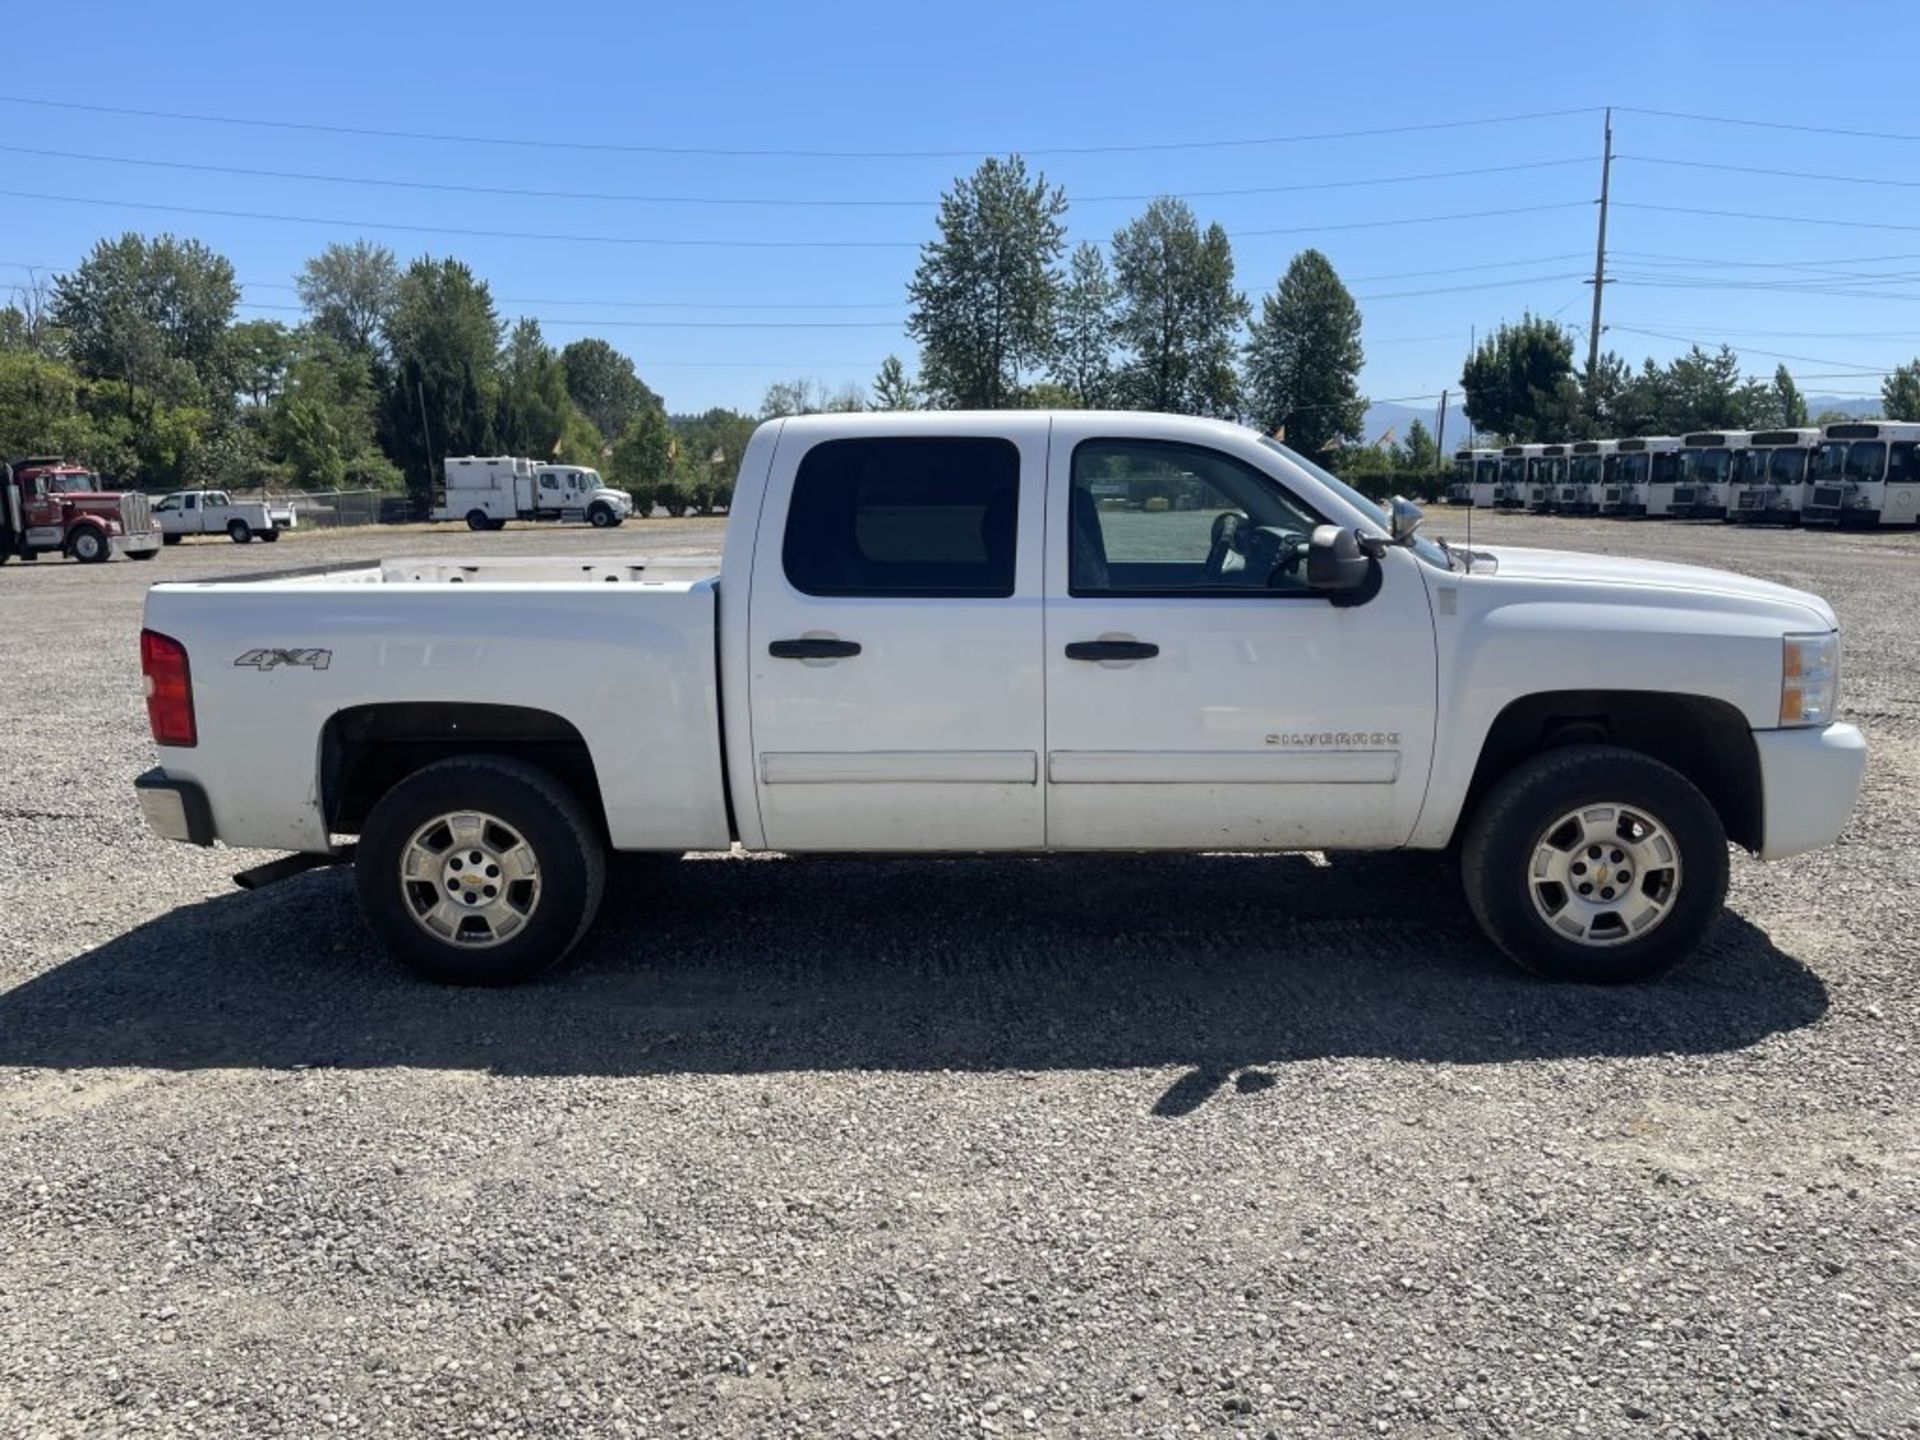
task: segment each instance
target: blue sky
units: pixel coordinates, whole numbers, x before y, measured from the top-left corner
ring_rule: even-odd
[[[1105,241],[1155,194],[1176,193],[1232,233],[1239,283],[1257,301],[1302,246],[1325,251],[1362,302],[1368,395],[1393,400],[1456,386],[1470,330],[1534,311],[1586,326],[1603,104],[1920,136],[1896,59],[1920,43],[1920,11],[1897,5],[1748,5],[1618,4],[1610,7],[1212,4],[726,5],[414,3],[381,6],[91,5],[14,6],[0,113],[0,288],[24,278],[20,263],[69,268],[101,234],[158,229],[197,236],[233,259],[252,314],[296,321],[291,281],[302,260],[331,241],[372,237],[402,256],[455,253],[489,280],[504,316],[537,315],[555,343],[598,332],[628,352],[674,411],[755,406],[769,381],[801,374],[865,385],[889,351],[910,359],[903,291],[942,188],[984,153],[1019,150],[1068,192],[1071,237]],[[1727,339],[1760,374],[1784,355],[1808,392],[1872,393],[1880,370],[1920,354],[1920,142],[1731,125],[1618,112],[1606,343],[1634,360]],[[143,110],[544,143],[453,143],[55,109],[47,99]],[[1284,143],[1216,144],[1524,115],[1539,118]],[[71,156],[338,176],[388,185],[274,178]],[[656,198],[585,200],[408,188],[422,184]],[[1869,47],[1835,72],[1815,63],[1818,47],[1855,35]],[[700,244],[440,234],[442,228]],[[1877,184],[1747,173],[1707,165],[1859,177]],[[293,218],[170,213],[154,205]]]

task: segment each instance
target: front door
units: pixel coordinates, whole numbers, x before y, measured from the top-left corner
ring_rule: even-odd
[[[1412,833],[1431,758],[1436,686],[1434,626],[1418,559],[1395,547],[1382,558],[1379,589],[1362,603],[1341,605],[1307,587],[1299,547],[1323,519],[1250,458],[1198,445],[1103,435],[1098,421],[1058,421],[1050,454],[1051,544],[1046,610],[1048,844],[1055,848],[1199,850],[1394,846]]]
[[[1040,597],[1046,432],[1045,417],[933,417],[902,423],[898,434],[842,439],[791,421],[777,444],[756,544],[749,624],[750,700],[755,789],[767,845],[785,850],[965,851],[1039,848],[1045,841],[1040,772],[1043,722]]]

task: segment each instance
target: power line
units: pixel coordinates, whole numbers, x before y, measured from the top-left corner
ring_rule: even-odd
[[[1582,258],[1584,252],[1564,252],[1558,254],[1417,271],[1345,277],[1346,283],[1369,283],[1375,281],[1441,276],[1485,270],[1549,263]]]
[[[381,129],[312,122],[132,108],[14,95],[0,95],[0,103],[138,118],[440,143],[552,150],[726,158],[849,159],[933,159],[970,158],[989,154],[1058,155],[1089,155],[1242,148],[1395,135],[1519,123],[1592,113],[1597,106],[1348,130],[1244,138],[1075,146],[1020,147],[988,146],[954,149],[847,150],[759,147],[676,146],[622,142],[589,142]]]
[[[1637,107],[1621,106],[1616,108],[1625,113],[1696,122],[1858,138],[1900,141],[1920,141],[1920,134],[1819,126],[1788,122],[1721,116]]]
[[[1920,225],[1880,221],[1854,220],[1804,216],[1752,213],[1636,202],[1616,201],[1616,207],[1636,210],[1783,223],[1910,232],[1920,232]]]
[[[311,216],[176,205],[159,202],[79,197],[0,189],[0,196],[43,202],[153,211],[210,217],[325,226],[338,229],[380,230],[543,242],[691,248],[918,250],[920,241],[811,240],[655,237],[520,231]],[[1592,202],[1570,201],[1478,211],[1226,232],[1232,238],[1242,238],[1372,229],[1497,217],[1583,207]]]
[[[1594,202],[1578,200],[1468,212],[1364,221],[1275,228],[1247,229],[1227,232],[1231,238],[1241,238],[1366,229],[1498,217],[1586,207]]]
[[[1907,180],[1884,177],[1864,177],[1821,172],[1799,171],[1653,156],[1622,156],[1616,157],[1641,163],[1781,178],[1790,178],[1860,185],[1906,188],[1920,188],[1920,180]]]
[[[344,229],[381,230],[562,243],[576,243],[693,248],[805,249],[918,250],[919,241],[814,240],[652,237],[519,231],[332,218],[176,205],[157,202],[104,199],[7,190],[0,190],[0,196],[50,203],[60,203],[284,223],[319,225]]]
[[[1455,286],[1437,287],[1406,291],[1384,292],[1353,296],[1356,301],[1369,303],[1384,300],[1480,291],[1499,288],[1550,283],[1566,280],[1582,278],[1582,272],[1568,272],[1552,275],[1533,276]]]
[[[1777,359],[1807,363],[1828,364],[1846,367],[1858,374],[1885,374],[1884,370],[1849,362],[1777,352],[1755,347],[1742,347],[1743,352]],[[1611,330],[1703,347],[1706,343],[1696,337],[1664,331],[1645,329],[1615,324],[1607,328]]]
[[[891,208],[932,209],[938,197],[911,199],[804,197],[705,196],[525,188],[283,170],[64,151],[0,144],[0,152],[67,161],[258,178],[436,192],[539,199],[667,205],[802,208]],[[1149,201],[1167,195],[1185,199],[1211,199],[1370,187],[1521,172],[1587,163],[1587,156],[1561,159],[1377,177],[1210,190],[1078,196],[1074,204]]]
[[[756,330],[812,329],[878,329],[901,331],[905,326],[903,321],[707,321],[538,316],[523,316],[515,318],[532,319],[543,325],[575,325],[618,328]],[[307,313],[304,306],[243,301],[239,304],[246,309],[280,312]]]

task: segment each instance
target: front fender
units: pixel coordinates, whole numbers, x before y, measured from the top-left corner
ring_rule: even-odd
[[[1488,604],[1472,615],[1463,584],[1451,621],[1443,617],[1439,632],[1439,699],[1435,763],[1426,801],[1409,843],[1415,847],[1444,845],[1452,835],[1468,797],[1482,751],[1499,715],[1518,700],[1550,692],[1609,691],[1707,699],[1732,707],[1752,730],[1772,729],[1778,725],[1782,622],[1775,616],[1720,609],[1666,592],[1651,600],[1576,601],[1543,597]]]

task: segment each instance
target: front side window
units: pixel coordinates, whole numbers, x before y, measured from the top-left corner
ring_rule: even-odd
[[[1887,477],[1888,483],[1903,483],[1920,476],[1920,465],[1916,465],[1915,442],[1894,442],[1889,448]]]
[[[1271,476],[1220,452],[1177,443],[1117,439],[1082,441],[1073,454],[1069,518],[1069,592],[1074,595],[1271,593],[1306,590],[1302,549],[1318,520],[1285,493]]]
[[[1014,594],[1020,461],[1016,445],[996,437],[838,439],[817,444],[804,455],[795,478],[783,544],[783,563],[788,580],[802,593],[818,596],[953,597],[1008,597]]]

